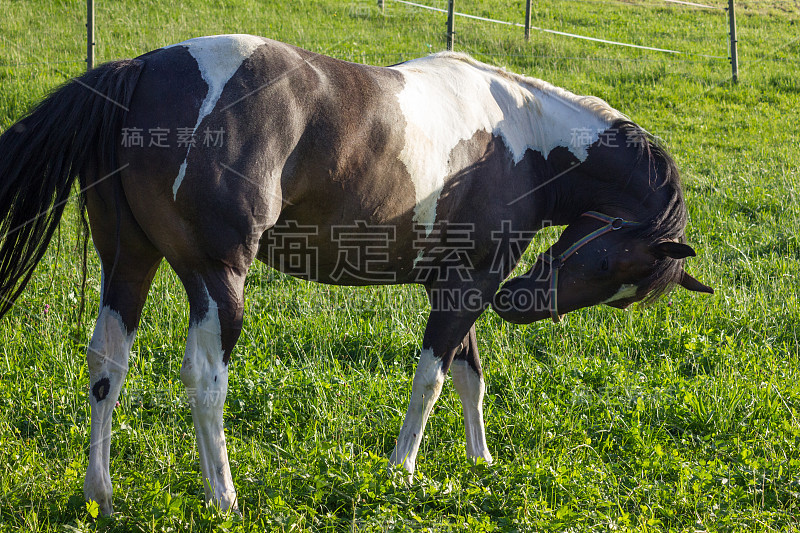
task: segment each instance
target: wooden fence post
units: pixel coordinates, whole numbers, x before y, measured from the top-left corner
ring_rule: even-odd
[[[87,57],[86,55],[87,70],[94,68],[94,53],[95,41],[94,32],[95,28],[94,15],[94,0],[87,0]]]
[[[531,0],[526,0],[526,4],[525,27],[525,39],[530,41],[531,18]]]
[[[447,29],[447,51],[453,51],[454,35],[455,34],[454,27],[454,0],[449,0],[448,8]]]
[[[738,57],[737,48],[736,25],[734,5],[734,0],[729,0],[728,10],[729,14],[730,40],[730,58],[732,73],[732,79],[734,83],[738,82]]]

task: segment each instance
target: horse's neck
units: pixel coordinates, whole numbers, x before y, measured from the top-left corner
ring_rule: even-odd
[[[659,186],[653,183],[655,169],[650,168],[651,162],[648,156],[637,152],[635,148],[624,146],[624,140],[623,145],[593,149],[585,161],[577,163],[562,149],[554,153],[555,164],[549,166],[549,172],[543,181],[542,192],[544,217],[555,225],[569,225],[587,211],[596,211],[633,220],[642,220],[665,208],[675,185]]]
[[[640,217],[642,212],[649,212],[656,209],[661,195],[652,189],[648,183],[641,182],[642,177],[647,178],[648,171],[637,168],[637,155],[632,148],[623,146],[593,148],[587,158],[581,161],[565,148],[556,148],[551,154],[539,183],[545,219],[556,225],[568,225],[586,211],[597,211],[632,218]]]

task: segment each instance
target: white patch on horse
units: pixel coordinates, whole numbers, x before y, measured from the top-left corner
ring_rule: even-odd
[[[625,117],[597,98],[578,96],[539,80],[519,76],[474,60],[465,55],[446,52],[407,62],[393,68],[404,76],[404,86],[397,98],[406,120],[405,145],[399,157],[406,167],[414,184],[416,204],[413,221],[424,226],[429,236],[435,222],[438,199],[447,177],[463,169],[451,167],[450,154],[459,142],[470,139],[481,130],[503,139],[516,164],[520,162],[528,149],[536,150],[546,158],[555,147],[562,146],[570,150],[581,163],[588,157],[587,150],[614,121]]]
[[[135,331],[128,334],[120,314],[105,305],[100,311],[87,351],[87,362],[90,379],[90,393],[91,421],[89,459],[84,485],[84,493],[86,498],[97,502],[102,513],[109,516],[112,512],[112,487],[109,469],[112,415],[128,370],[128,357],[135,338]]]
[[[221,95],[225,86],[241,65],[260,46],[264,44],[264,40],[256,36],[237,34],[194,38],[169,47],[182,46],[186,48],[196,61],[202,77],[208,86],[208,91],[201,105],[196,123],[193,131],[196,132],[202,120],[213,110]],[[174,200],[185,175],[191,144],[173,185]]]
[[[442,360],[434,356],[432,349],[422,349],[413,381],[411,397],[403,425],[397,438],[397,443],[389,461],[395,465],[401,464],[410,474],[414,473],[416,460],[426,423],[434,405],[440,394],[445,379],[445,375],[442,370]]]
[[[638,287],[634,284],[622,284],[616,293],[609,298],[600,303],[605,304],[614,302],[623,299],[630,298],[636,295]]]
[[[223,409],[228,387],[228,367],[223,361],[224,354],[221,342],[221,328],[217,303],[212,299],[206,290],[208,312],[201,321],[190,326],[180,375],[188,395],[195,429],[201,467],[204,477],[204,485],[207,501],[217,505],[224,510],[237,507],[237,497],[230,470],[223,424]]]
[[[418,253],[413,262],[413,268],[416,268],[419,261],[421,261],[425,256],[424,250],[419,250]]]
[[[468,457],[473,460],[480,458],[491,464],[493,459],[486,443],[482,406],[485,389],[484,379],[464,360],[454,360],[451,366],[452,380],[462,404],[466,438],[466,452]]]

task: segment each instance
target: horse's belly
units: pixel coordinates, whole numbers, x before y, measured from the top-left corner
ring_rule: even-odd
[[[416,255],[412,243],[404,242],[398,243],[397,228],[391,225],[371,224],[362,220],[347,224],[327,226],[304,224],[295,220],[282,220],[262,236],[258,259],[282,272],[303,279],[338,285],[378,285],[404,283],[414,280],[410,278]]]

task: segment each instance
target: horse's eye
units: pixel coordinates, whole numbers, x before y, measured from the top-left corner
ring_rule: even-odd
[[[607,271],[609,268],[609,262],[607,257],[605,257],[602,262],[601,265],[601,270],[603,271]]]

